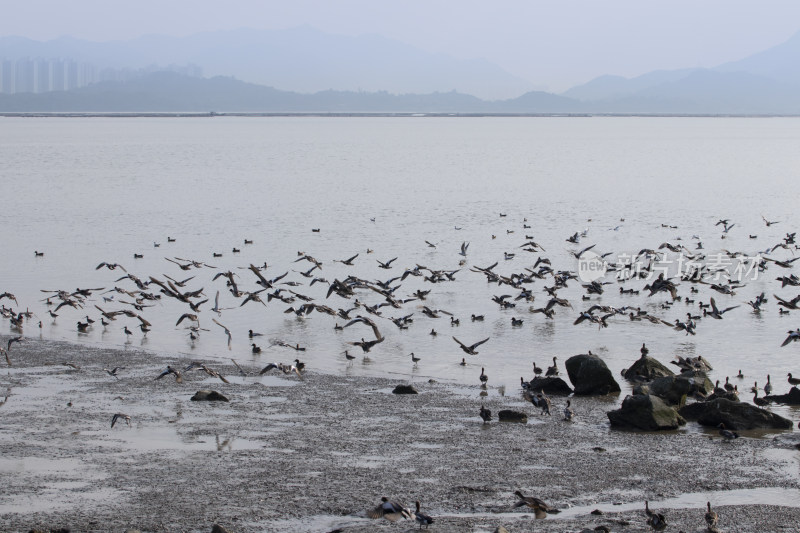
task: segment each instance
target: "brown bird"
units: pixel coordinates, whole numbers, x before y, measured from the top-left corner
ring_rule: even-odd
[[[647,518],[646,522],[649,527],[656,531],[660,531],[665,529],[667,524],[666,520],[663,514],[657,513],[649,509],[649,503],[647,500],[645,503],[646,506],[645,511],[648,518]]]
[[[517,490],[514,494],[520,499],[513,507],[516,508],[526,506],[534,510],[536,518],[545,518],[548,512],[555,512],[555,510],[550,508],[544,501],[536,497],[525,497],[521,491]]]
[[[487,338],[477,342],[469,346],[466,345],[453,336],[453,340],[458,343],[462,350],[466,353],[470,355],[477,355],[478,353],[476,350],[477,347],[486,342],[491,338]]]
[[[707,511],[704,516],[706,522],[709,529],[716,528],[718,520],[718,515],[716,512],[712,511],[711,507],[710,502],[707,502]]]
[[[202,363],[195,361],[188,365],[184,368],[183,372],[187,372],[191,370],[198,369],[203,371],[210,376],[219,378],[223,383],[230,383],[227,379],[218,372],[208,367]]]

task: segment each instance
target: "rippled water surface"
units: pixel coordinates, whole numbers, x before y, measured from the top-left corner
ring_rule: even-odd
[[[774,278],[794,271],[772,264],[733,295],[720,294],[701,284],[696,295],[684,281],[677,292],[696,301],[661,308],[668,296],[622,295],[612,273],[604,293],[583,302],[581,282],[572,280],[558,295],[571,301],[572,309],[560,308],[552,321],[527,309],[545,305],[552,276],[528,284],[536,301],[501,310],[491,296],[520,293],[516,288],[487,283],[485,276],[469,269],[499,263],[493,270],[502,275],[525,272],[540,257],[550,259],[554,270],[577,270],[574,252],[590,245],[613,260],[665,242],[682,243],[693,252],[701,240],[708,255],[724,249],[752,255],[772,247],[798,226],[797,204],[800,197],[800,118],[246,118],[0,118],[0,152],[4,198],[0,290],[15,293],[19,306],[5,299],[0,303],[36,313],[24,328],[24,336],[152,350],[165,355],[236,361],[251,368],[299,357],[311,368],[334,374],[391,375],[414,380],[431,379],[476,385],[483,366],[492,385],[516,386],[520,376],[531,378],[533,360],[541,367],[590,350],[604,358],[615,373],[631,364],[645,341],[652,355],[666,362],[677,356],[703,355],[715,368],[711,378],[724,380],[741,369],[746,378],[733,382],[747,388],[771,375],[777,393],[788,391],[787,372],[799,373],[797,344],[779,347],[800,311],[781,316],[772,293],[791,300],[800,290],[781,286]],[[458,271],[453,282],[431,284],[416,276],[391,282],[397,298],[406,298],[419,289],[431,291],[426,302],[412,301],[397,309],[384,306],[375,321],[386,340],[367,354],[348,343],[373,336],[371,328],[359,323],[337,332],[347,321],[315,312],[302,319],[283,311],[302,302],[241,303],[215,274],[230,270],[242,291],[259,290],[248,264],[269,265],[263,275],[302,284],[285,287],[333,308],[349,309],[354,305],[300,274],[314,265],[297,258],[302,251],[323,263],[311,276],[342,280],[350,275],[373,281],[394,278],[415,265]],[[141,280],[191,277],[184,290],[202,289],[209,301],[200,307],[200,338],[192,342],[186,330],[174,324],[189,306],[167,297],[140,312],[154,327],[144,338],[135,318],[120,317],[103,329],[96,304],[107,311],[129,308],[130,295],[95,291],[83,309],[61,308],[56,319],[49,317],[42,290],[135,287],[122,270],[95,269],[100,262],[118,263]],[[639,307],[671,322],[699,312],[697,303],[713,296],[720,307],[739,305],[720,320],[701,319],[694,337],[663,326],[614,316],[603,330],[589,323],[572,325],[579,312],[594,304]],[[461,323],[451,327],[448,315],[433,320],[420,313],[422,304],[451,312]],[[183,271],[164,258],[193,259],[216,267]],[[489,336],[475,357],[461,352],[452,335],[469,344]],[[770,300],[759,315],[744,303],[764,291]],[[359,290],[356,298],[371,306],[384,300],[374,290]],[[248,329],[263,333],[261,355],[252,355]],[[385,318],[412,314],[414,322],[404,331]],[[88,316],[97,321],[87,334],[78,334],[75,324]],[[272,338],[306,347],[303,353],[270,344]],[[541,253],[525,252],[521,246],[532,239],[545,248]],[[768,255],[777,259],[793,259],[795,250],[778,249]],[[641,290],[647,280],[634,280],[620,287]],[[724,218],[735,224],[726,235],[716,221]],[[571,234],[586,231],[579,244],[565,242]],[[209,311],[218,290],[221,316]],[[225,332],[211,318],[231,329],[232,341],[228,348]],[[0,326],[2,334],[13,334],[6,319]],[[351,266],[335,262],[359,254]],[[398,257],[387,271],[377,264]],[[511,327],[511,316],[525,320],[520,327]],[[471,322],[470,315],[485,314],[484,322]],[[469,243],[466,258],[458,254],[464,241]],[[346,349],[358,357],[350,362],[341,353]],[[134,333],[129,339],[122,330],[126,324]],[[767,227],[761,217],[780,222]],[[413,365],[410,352],[422,359]]]

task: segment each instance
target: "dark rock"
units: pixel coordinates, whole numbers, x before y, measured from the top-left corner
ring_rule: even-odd
[[[220,401],[229,402],[229,399],[220,393],[216,391],[210,390],[199,390],[192,396],[191,401]]]
[[[724,399],[733,402],[740,402],[737,392],[727,391],[723,389],[723,390],[715,392],[706,398],[705,402],[712,401],[718,399]]]
[[[675,374],[670,369],[652,357],[647,356],[648,351],[644,345],[641,350],[642,355],[631,367],[624,371],[622,375],[627,379],[632,380],[638,375],[648,380],[652,380],[656,378],[672,376]]]
[[[685,404],[687,396],[691,391],[693,384],[691,380],[682,376],[674,376],[663,377],[653,380],[648,386],[650,394],[657,396],[669,404],[681,406]]]
[[[571,387],[562,379],[558,377],[534,377],[529,383],[529,391],[538,392],[542,391],[547,394],[568,395],[573,392]]]
[[[501,410],[498,414],[498,420],[506,422],[514,422],[527,423],[528,418],[526,414],[521,412],[510,410]]]
[[[409,385],[397,385],[392,392],[395,394],[418,394],[417,390],[413,386]]]
[[[709,380],[705,371],[697,370],[691,370],[687,371],[681,372],[680,377],[690,380],[691,387],[689,393],[691,395],[699,394],[704,396],[712,393],[714,389],[713,383]]]
[[[215,523],[212,527],[211,533],[229,533],[229,531],[225,528]]]
[[[629,395],[623,401],[621,408],[607,413],[612,426],[631,427],[649,431],[676,429],[680,425],[685,424],[685,420],[673,409],[657,396],[649,395]]]
[[[696,420],[700,425],[716,427],[722,422],[729,430],[739,430],[760,428],[775,429],[788,429],[792,427],[791,421],[769,411],[744,402],[736,402],[721,398],[709,401],[693,403],[682,407],[678,412],[687,419]]]
[[[570,380],[575,387],[574,392],[577,395],[603,395],[621,391],[619,385],[606,365],[600,358],[593,354],[589,353],[574,356],[569,358],[565,364],[568,374]]]
[[[632,394],[637,395],[645,395],[650,394],[650,390],[648,385],[644,384],[640,384],[635,386],[632,390]]]
[[[791,405],[800,405],[800,389],[794,385],[790,390],[788,394],[778,395],[768,395],[763,398],[771,402],[786,404]]]

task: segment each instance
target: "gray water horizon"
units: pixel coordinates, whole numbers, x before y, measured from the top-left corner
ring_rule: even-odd
[[[702,313],[696,303],[676,302],[668,309],[664,293],[646,296],[646,278],[619,283],[609,271],[605,293],[586,299],[579,279],[558,292],[573,308],[558,308],[553,320],[528,310],[545,304],[552,277],[526,284],[536,299],[503,310],[490,298],[520,290],[491,283],[472,269],[498,263],[494,271],[505,276],[531,269],[538,258],[549,258],[554,270],[578,271],[577,251],[587,247],[616,261],[669,241],[693,251],[701,241],[708,259],[724,250],[788,261],[797,252],[781,248],[765,253],[797,227],[796,203],[800,195],[800,118],[618,117],[393,117],[33,118],[0,117],[0,150],[6,201],[0,217],[5,224],[1,290],[16,294],[19,309],[36,313],[23,327],[24,336],[125,348],[141,347],[163,356],[237,362],[252,369],[298,357],[311,369],[337,375],[393,375],[404,381],[436,380],[477,389],[482,366],[489,376],[490,392],[503,385],[511,395],[522,378],[531,379],[533,362],[544,368],[557,357],[565,379],[564,360],[589,350],[603,358],[616,376],[637,358],[643,342],[661,362],[700,354],[713,364],[712,381],[743,372],[745,379],[735,381],[741,393],[770,374],[777,394],[789,390],[785,375],[795,369],[796,345],[780,346],[788,331],[798,328],[795,311],[781,316],[774,294],[790,301],[798,292],[774,280],[795,270],[770,264],[765,272],[748,271],[735,295],[723,295],[702,284],[694,295],[688,282],[680,282],[678,294],[706,303],[713,296],[720,307],[737,306],[721,320],[700,319],[695,336],[647,322],[632,322],[622,315],[611,318],[606,329],[587,323],[572,325],[579,313],[592,305],[639,307],[669,322]],[[382,316],[353,311],[374,318],[385,340],[366,354],[350,343],[373,335],[363,323],[335,331],[347,321],[315,312],[302,319],[283,311],[303,301],[240,304],[217,273],[232,271],[242,291],[260,290],[248,265],[268,266],[262,275],[303,284],[285,287],[335,309],[353,307],[353,301],[326,294],[328,286],[300,275],[313,266],[302,253],[323,263],[312,275],[340,281],[350,275],[382,282],[418,265],[456,272],[454,281],[430,284],[415,276],[392,282],[398,297],[409,298],[417,290],[432,290],[426,301],[381,308]],[[154,325],[144,337],[135,318],[121,317],[103,329],[98,310],[130,309],[131,297],[114,292],[101,295],[114,287],[137,289],[121,270],[95,269],[101,262],[118,263],[140,279],[189,278],[186,290],[202,289],[208,301],[198,314],[203,331],[193,343],[177,319],[190,308],[167,296],[139,313]],[[52,320],[43,301],[49,291],[99,287],[80,310],[64,306]],[[462,353],[452,336],[468,344],[489,337],[476,357]],[[182,270],[165,258],[189,259],[218,267]],[[461,324],[453,327],[447,314],[435,320],[422,314],[421,305],[450,312]],[[770,300],[759,315],[745,303],[763,291]],[[384,298],[368,288],[354,296],[372,306]],[[401,331],[388,318],[412,314],[414,322]],[[251,353],[250,329],[260,332],[261,355]],[[270,338],[307,347],[301,353],[269,343]],[[85,335],[75,327],[88,316],[98,321]],[[532,239],[545,250],[527,253],[522,246]],[[212,317],[232,330],[231,346]],[[218,290],[223,313],[209,311]],[[722,218],[735,225],[726,233],[717,222]],[[4,320],[0,330],[5,335],[16,334]],[[576,245],[565,241],[576,232],[583,235]],[[358,254],[351,267],[337,262]],[[619,294],[619,288],[639,290],[640,294]],[[397,256],[390,270],[378,266]],[[624,393],[631,388],[618,377]],[[346,361],[344,349],[357,357]],[[422,359],[413,365],[410,352]],[[458,253],[467,242],[466,258]]]

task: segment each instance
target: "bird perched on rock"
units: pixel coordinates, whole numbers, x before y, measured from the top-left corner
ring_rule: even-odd
[[[557,361],[556,363],[557,357],[553,356],[553,365],[547,368],[546,374],[545,372],[546,377],[553,377],[558,376],[559,371],[558,370]]]

